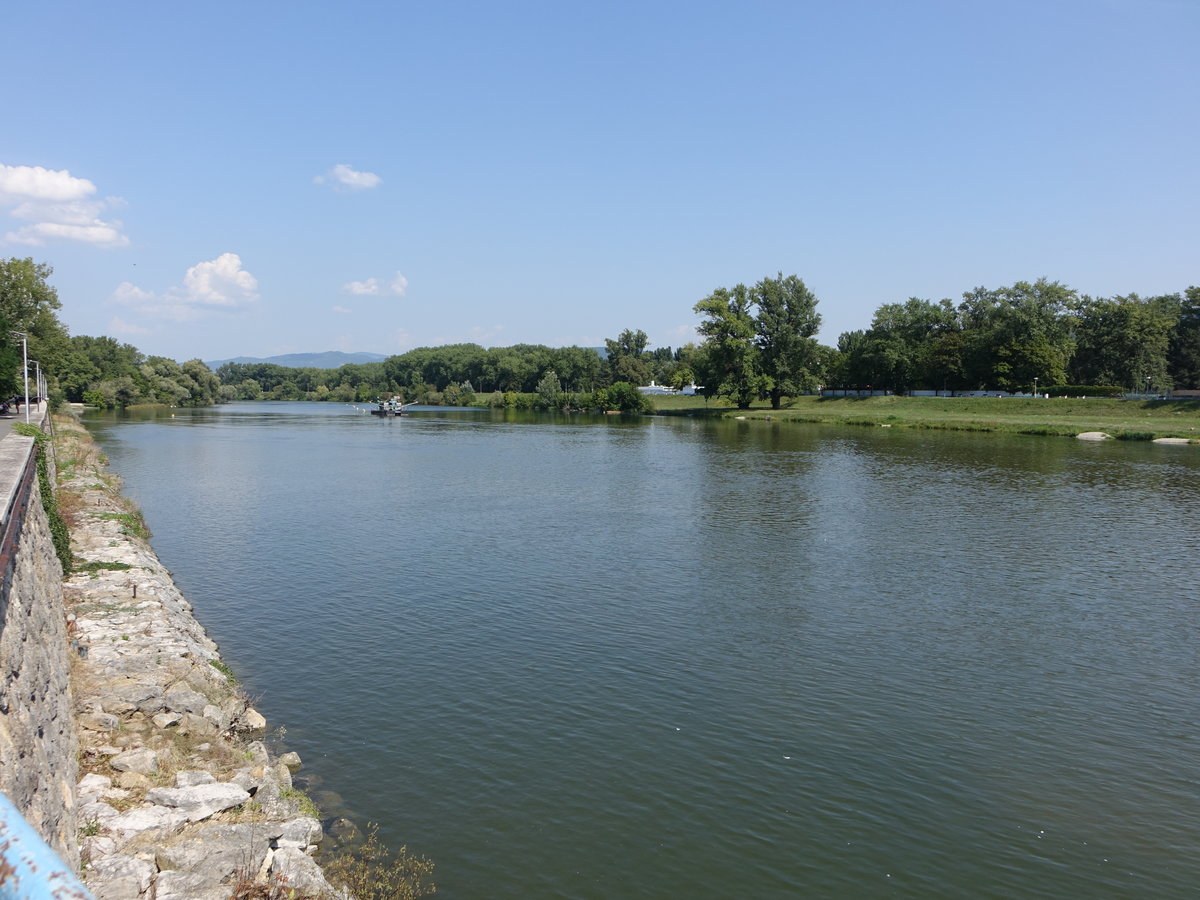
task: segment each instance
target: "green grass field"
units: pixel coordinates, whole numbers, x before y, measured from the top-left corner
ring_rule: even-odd
[[[900,397],[838,398],[798,397],[774,411],[765,401],[742,411],[722,402],[690,396],[653,397],[657,410],[662,414],[708,416],[847,425],[888,425],[903,427],[1070,436],[1089,431],[1103,431],[1116,438],[1148,440],[1160,437],[1182,437],[1200,443],[1200,400],[1136,400],[1061,398],[942,398]]]

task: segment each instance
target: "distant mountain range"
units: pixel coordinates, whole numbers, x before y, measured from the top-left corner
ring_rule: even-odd
[[[265,358],[242,357],[220,360],[206,361],[206,365],[213,370],[226,363],[267,363],[286,367],[334,369],[347,364],[360,364],[384,361],[387,357],[382,354],[363,352],[348,353],[340,351],[326,351],[317,353],[299,353],[279,355]]]

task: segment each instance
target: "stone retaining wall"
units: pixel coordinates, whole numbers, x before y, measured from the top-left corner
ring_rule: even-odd
[[[34,439],[11,434],[0,440],[0,489],[5,500],[4,525],[21,523],[0,591],[0,789],[69,866],[79,868],[75,793],[78,747],[70,681],[70,664],[64,614],[61,567],[56,556],[33,465]],[[17,501],[22,479],[32,476],[26,500],[9,508],[9,501]]]

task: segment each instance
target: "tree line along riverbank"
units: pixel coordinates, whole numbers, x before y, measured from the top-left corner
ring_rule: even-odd
[[[1181,438],[1200,444],[1200,401],[1190,399],[1132,400],[1097,398],[942,398],[894,396],[859,397],[796,397],[777,410],[765,401],[743,410],[719,401],[679,395],[654,398],[656,411],[663,414],[755,419],[838,425],[894,426],[900,427],[1072,437],[1085,432],[1103,432],[1114,438],[1132,440],[1152,440],[1160,438]]]

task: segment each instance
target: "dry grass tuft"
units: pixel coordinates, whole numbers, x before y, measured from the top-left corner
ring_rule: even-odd
[[[278,876],[267,882],[257,882],[251,873],[240,872],[228,900],[322,900],[312,894],[302,894],[294,889],[287,886],[286,880]]]

